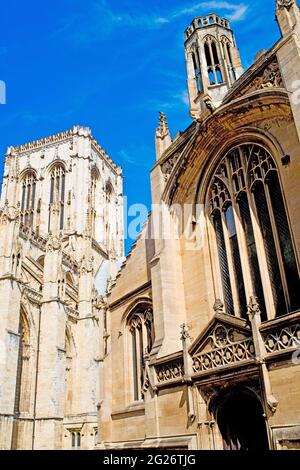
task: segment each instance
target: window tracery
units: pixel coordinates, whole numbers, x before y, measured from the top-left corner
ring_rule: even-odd
[[[263,281],[267,276],[272,292],[275,315],[280,316],[300,308],[299,275],[294,248],[277,168],[274,159],[265,148],[257,144],[245,144],[231,150],[220,163],[214,175],[209,194],[209,211],[216,238],[219,264],[221,275],[223,294],[226,312],[232,315],[237,314],[246,318],[247,306],[247,290],[257,297],[262,313],[263,321],[267,319],[268,306]],[[259,243],[263,247],[266,263],[265,270],[257,248]]]

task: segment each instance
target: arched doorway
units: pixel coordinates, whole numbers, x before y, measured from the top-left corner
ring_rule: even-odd
[[[219,429],[222,435],[225,450],[233,450],[252,451],[269,450],[268,438],[263,408],[261,402],[253,392],[246,390],[236,390],[228,392],[218,399],[215,410],[215,414]]]

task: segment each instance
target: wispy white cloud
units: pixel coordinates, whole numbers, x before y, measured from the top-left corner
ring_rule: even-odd
[[[147,30],[156,29],[160,29],[185,17],[190,21],[192,15],[199,15],[212,12],[226,14],[227,18],[232,21],[240,21],[245,19],[249,7],[245,2],[237,3],[233,3],[229,1],[215,0],[196,2],[187,2],[186,6],[179,7],[174,9],[161,8],[159,12],[152,12],[142,11],[139,13],[127,11],[114,11],[108,4],[107,0],[86,0],[86,9],[87,15],[76,14],[75,10],[66,18],[63,19],[60,27],[54,34],[68,34],[78,42],[85,43],[93,42],[99,40],[104,39],[117,29],[143,29]]]
[[[228,12],[227,16],[229,20],[236,21],[241,20],[245,18],[246,13],[248,9],[248,5],[244,3],[240,3],[238,4],[225,1],[211,0],[213,1],[205,1],[196,3],[190,6],[191,7],[180,8],[172,14],[171,18],[174,19],[184,16],[194,14],[194,13],[201,14],[201,11],[210,9],[215,11],[222,10]]]

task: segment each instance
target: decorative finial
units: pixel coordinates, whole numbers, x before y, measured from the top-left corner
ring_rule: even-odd
[[[167,118],[164,112],[159,112],[159,125],[157,130],[162,138],[168,134],[169,134],[169,129],[168,125]]]
[[[159,124],[157,129],[156,130],[156,154],[157,160],[159,159],[168,147],[172,144],[172,140],[169,129],[167,119],[165,113],[161,112],[159,112]]]

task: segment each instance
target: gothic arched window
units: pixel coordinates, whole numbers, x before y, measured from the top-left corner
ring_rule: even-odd
[[[58,212],[59,221],[58,226],[60,230],[63,230],[64,226],[65,199],[65,169],[60,163],[52,169],[50,177],[50,202],[49,225],[49,231],[51,228],[51,210],[54,205]]]
[[[35,206],[36,192],[36,175],[31,171],[26,173],[22,180],[21,209],[21,224],[25,226],[33,227]]]
[[[232,43],[230,41],[227,37],[223,36],[221,40],[221,45],[224,58],[227,65],[229,75],[232,82],[236,80],[236,72],[233,63],[232,47]]]
[[[154,330],[152,309],[147,305],[141,305],[135,309],[135,312],[130,315],[128,322],[128,326],[131,336],[132,358],[133,394],[134,402],[143,399],[143,387],[145,375],[145,361],[147,357],[151,352],[154,340]]]
[[[94,167],[91,172],[91,190],[90,194],[91,199],[90,210],[90,218],[91,232],[93,237],[95,238],[96,232],[96,215],[97,193],[97,189],[99,178],[99,173],[98,168]]]
[[[18,361],[17,370],[16,386],[15,401],[15,414],[19,415],[21,413],[29,411],[30,401],[30,378],[29,373],[30,351],[30,335],[29,326],[25,312],[21,309],[20,317],[19,322],[19,332],[20,336],[19,345]]]
[[[209,193],[210,216],[215,233],[225,309],[228,314],[245,317],[247,312],[247,300],[251,294],[257,297],[264,320],[272,316],[271,309],[277,317],[294,311],[300,308],[300,292],[299,273],[287,214],[278,173],[273,157],[265,148],[257,144],[245,144],[231,150],[221,162],[215,172]],[[272,301],[267,302],[266,289],[271,286]],[[260,256],[258,250],[260,246]]]

